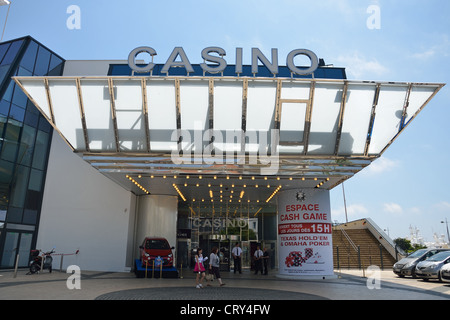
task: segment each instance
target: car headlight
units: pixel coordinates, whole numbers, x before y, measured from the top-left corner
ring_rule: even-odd
[[[403,269],[410,269],[414,267],[414,263],[408,262],[410,263],[406,263],[403,267]]]
[[[439,264],[434,264],[430,266],[430,269],[434,270],[439,269]]]

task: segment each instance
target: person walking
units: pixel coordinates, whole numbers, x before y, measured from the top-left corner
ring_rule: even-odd
[[[204,279],[206,274],[205,273],[204,261],[205,261],[209,258],[204,258],[202,254],[202,250],[203,249],[199,248],[197,249],[197,253],[195,256],[195,262],[194,273],[196,273],[196,288],[200,289],[204,287],[203,286],[202,283]]]
[[[236,242],[235,246],[232,250],[232,254],[234,261],[234,273],[238,272],[237,271],[241,274],[241,260],[242,250],[239,246],[239,244],[240,243]]]
[[[260,244],[259,246],[258,244],[257,249],[254,254],[255,262],[255,275],[257,275],[258,271],[261,271],[261,274],[263,274],[262,264],[263,258],[263,252],[260,248]]]
[[[220,259],[218,255],[217,256],[218,248],[214,246],[211,250],[209,266],[209,272],[215,276],[219,283],[219,286],[223,286],[226,285],[222,282],[219,268],[220,266]],[[208,284],[207,282],[207,286],[210,286],[209,282]]]

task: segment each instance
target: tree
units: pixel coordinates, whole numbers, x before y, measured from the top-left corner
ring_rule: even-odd
[[[410,253],[420,249],[426,248],[427,247],[419,244],[416,244],[412,245],[410,240],[409,240],[405,238],[397,238],[393,240],[396,245],[400,248],[407,253]]]
[[[401,249],[406,252],[413,250],[413,248],[411,244],[411,241],[406,239],[407,238],[397,238],[393,240],[396,245]]]

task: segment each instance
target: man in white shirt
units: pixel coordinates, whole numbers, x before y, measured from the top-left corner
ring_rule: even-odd
[[[255,262],[255,276],[258,272],[259,271],[263,274],[262,262],[263,256],[263,251],[261,250],[259,245],[258,244],[257,249],[254,254]]]
[[[242,250],[239,246],[239,243],[237,242],[232,250],[232,254],[234,261],[234,272],[235,274],[237,270],[241,275],[241,260]]]

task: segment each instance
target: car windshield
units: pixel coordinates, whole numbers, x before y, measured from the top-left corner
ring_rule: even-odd
[[[424,249],[422,249],[415,251],[415,252],[408,256],[408,258],[416,258],[421,256],[428,250]]]
[[[446,251],[435,254],[426,260],[427,261],[440,261],[444,260],[449,257],[450,257],[450,251]]]
[[[168,242],[164,240],[154,239],[150,239],[146,241],[145,249],[152,249],[165,250],[170,249]]]

